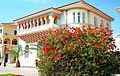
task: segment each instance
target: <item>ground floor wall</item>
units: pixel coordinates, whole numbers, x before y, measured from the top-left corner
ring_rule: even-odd
[[[22,47],[22,50],[25,51],[26,44],[28,47],[29,45],[29,52],[25,54],[19,58],[20,60],[21,67],[22,66],[33,67],[37,66],[35,65],[35,61],[37,58],[37,52],[36,47],[37,46],[31,45],[36,43],[33,43],[29,44],[31,43],[27,43],[20,38],[19,39],[19,45],[23,46]]]

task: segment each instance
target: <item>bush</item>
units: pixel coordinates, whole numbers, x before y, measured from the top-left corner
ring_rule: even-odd
[[[114,40],[111,36],[112,34],[112,30],[108,30],[110,29],[108,27],[104,28],[100,27],[82,26],[81,28],[72,28],[68,30],[65,28],[48,31],[47,32],[46,31],[47,35],[43,37],[41,41],[42,49],[40,50],[41,52],[41,54],[39,58],[40,59],[38,65],[40,76],[109,76],[114,72],[118,69],[117,68],[116,65],[118,61],[114,53],[112,53],[115,48],[115,45]]]

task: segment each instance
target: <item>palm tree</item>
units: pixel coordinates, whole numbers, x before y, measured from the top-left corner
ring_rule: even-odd
[[[28,48],[27,48],[24,50],[22,50],[22,48],[19,44],[17,47],[17,50],[11,50],[10,54],[16,58],[16,67],[20,67],[21,65],[20,66],[20,62],[19,58],[24,55],[24,54],[29,53]],[[26,50],[27,50],[27,51],[26,52]]]
[[[10,54],[16,58],[16,67],[20,67],[20,64],[19,57],[24,55],[26,53],[23,51],[15,50],[11,50]]]

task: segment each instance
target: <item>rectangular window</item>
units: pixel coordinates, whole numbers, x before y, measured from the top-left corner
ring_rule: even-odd
[[[14,35],[17,35],[17,32],[18,31],[14,30]]]
[[[73,21],[75,24],[75,13],[73,13]]]
[[[80,23],[80,11],[78,14],[78,23]]]
[[[2,29],[0,29],[0,33],[2,33]]]

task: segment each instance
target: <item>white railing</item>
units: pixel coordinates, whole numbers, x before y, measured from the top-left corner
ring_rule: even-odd
[[[47,25],[43,25],[30,28],[26,29],[23,29],[19,30],[17,35],[19,36],[22,35],[32,33],[41,31],[50,29],[51,28],[55,27],[56,28],[60,26],[55,24],[52,25],[52,26],[49,24],[45,24]]]

